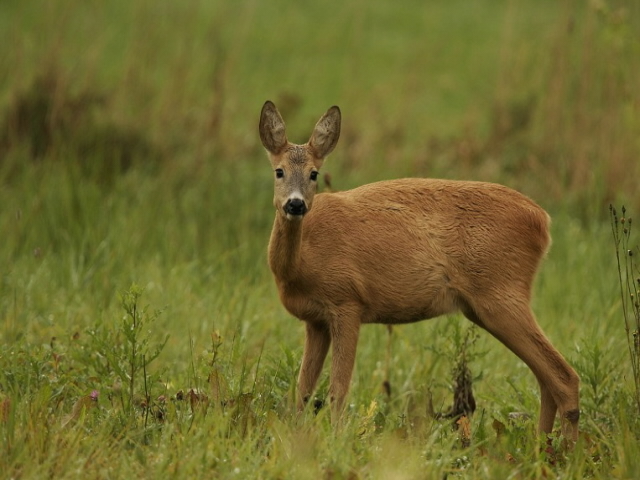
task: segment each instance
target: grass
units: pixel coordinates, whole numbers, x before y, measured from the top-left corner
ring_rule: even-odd
[[[440,5],[357,1],[308,4],[283,2],[137,2],[2,2],[0,9],[0,206],[0,467],[8,478],[144,477],[357,478],[505,477],[632,478],[640,468],[636,451],[640,429],[608,214],[608,202],[623,200],[632,213],[640,207],[635,191],[638,163],[638,7],[621,2],[450,2]],[[551,212],[554,243],[537,282],[533,307],[544,330],[582,376],[582,438],[572,453],[549,449],[534,433],[539,400],[536,382],[526,367],[494,339],[480,331],[469,358],[478,410],[471,420],[471,442],[466,447],[448,422],[431,418],[428,406],[444,412],[452,403],[452,379],[459,343],[469,327],[459,315],[394,329],[390,366],[391,398],[384,394],[387,330],[375,325],[363,329],[345,424],[334,432],[325,412],[297,416],[292,403],[304,329],[282,309],[266,261],[266,247],[273,218],[271,175],[256,132],[260,105],[270,97],[284,114],[293,140],[304,141],[320,114],[333,103],[342,106],[343,137],[327,165],[339,190],[380,179],[416,175],[501,181],[530,195]],[[144,327],[131,337],[132,299]],[[326,370],[318,393],[328,391]],[[532,415],[511,420],[511,411]]]

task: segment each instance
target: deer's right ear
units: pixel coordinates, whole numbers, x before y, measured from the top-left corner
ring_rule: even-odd
[[[284,122],[274,103],[270,101],[266,101],[262,108],[260,119],[259,128],[260,137],[263,145],[267,151],[275,155],[281,152],[288,142],[286,137],[285,126]]]

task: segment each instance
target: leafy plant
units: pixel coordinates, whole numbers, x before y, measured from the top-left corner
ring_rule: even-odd
[[[164,336],[164,340],[158,343],[152,343],[152,326],[161,314],[160,309],[149,312],[148,307],[140,307],[140,300],[144,289],[134,284],[129,289],[121,294],[121,304],[124,311],[119,328],[116,329],[103,323],[91,332],[95,354],[94,359],[94,367],[99,375],[107,378],[115,376],[111,394],[119,397],[123,410],[131,414],[135,405],[144,407],[147,414],[151,398],[149,389],[158,377],[149,374],[147,370],[149,366],[161,353],[167,342],[169,335]],[[142,392],[144,398],[138,398]]]

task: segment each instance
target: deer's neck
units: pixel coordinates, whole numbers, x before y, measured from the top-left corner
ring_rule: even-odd
[[[290,221],[283,217],[283,215],[277,212],[269,244],[269,263],[272,271],[277,279],[281,281],[291,280],[298,274],[301,255],[301,248],[303,220]]]

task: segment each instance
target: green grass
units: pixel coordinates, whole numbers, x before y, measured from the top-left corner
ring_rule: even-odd
[[[478,1],[422,2],[150,2],[1,2],[0,7],[0,362],[0,468],[7,478],[77,477],[356,478],[529,478],[545,475],[572,478],[632,478],[640,469],[636,448],[640,435],[607,208],[610,201],[623,202],[637,213],[638,137],[639,9],[624,2]],[[392,398],[383,395],[387,333],[380,325],[363,328],[345,424],[334,432],[326,412],[296,416],[293,400],[304,327],[281,307],[266,261],[266,248],[273,219],[271,174],[257,134],[258,111],[266,99],[274,100],[283,113],[292,140],[304,142],[316,120],[333,103],[343,109],[343,137],[326,165],[336,188],[345,189],[374,180],[414,175],[499,181],[529,194],[551,212],[554,243],[537,281],[533,307],[544,330],[582,376],[582,438],[572,453],[549,454],[534,433],[539,402],[536,381],[528,369],[497,341],[480,331],[471,367],[478,410],[472,420],[471,446],[463,447],[458,432],[427,414],[430,394],[435,410],[445,410],[452,402],[451,387],[457,341],[470,325],[460,315],[395,328],[390,366]],[[121,298],[135,284],[144,289],[136,304],[144,325],[133,342]],[[126,371],[133,361],[138,367],[131,396]],[[509,412],[527,412],[532,419],[510,422]],[[169,336],[155,361],[148,357]],[[329,388],[326,369],[318,393]]]

